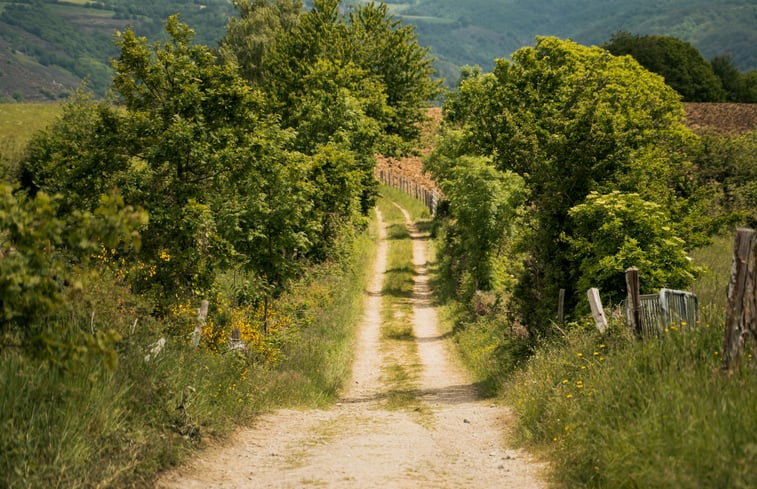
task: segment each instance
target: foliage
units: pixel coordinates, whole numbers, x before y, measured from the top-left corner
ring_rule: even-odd
[[[313,237],[311,255],[322,258],[327,255],[329,246],[341,227],[359,224],[372,206],[376,195],[376,184],[373,175],[374,153],[406,150],[419,134],[417,123],[423,119],[423,105],[435,95],[437,85],[428,78],[432,72],[426,50],[419,47],[411,29],[390,16],[385,6],[370,5],[351,8],[348,15],[341,14],[338,0],[324,0],[315,3],[311,10],[295,15],[299,2],[241,2],[237,4],[242,18],[230,21],[224,49],[238,62],[248,81],[265,93],[268,111],[278,115],[282,127],[296,130],[291,148],[314,158],[306,178],[318,186],[309,217],[320,224],[321,235]]]
[[[682,125],[683,113],[677,94],[663,83],[661,78],[646,71],[630,57],[615,57],[600,48],[590,48],[552,38],[539,38],[535,47],[524,48],[513,54],[513,61],[498,60],[494,72],[484,75],[478,70],[464,70],[458,93],[452,93],[444,107],[447,124],[456,130],[455,136],[436,151],[452,159],[464,154],[490,157],[496,169],[515,172],[523,178],[528,192],[528,223],[533,229],[524,236],[521,244],[528,255],[516,292],[520,311],[532,332],[546,328],[546,320],[554,312],[559,288],[566,288],[566,307],[573,308],[582,294],[575,283],[581,274],[579,262],[573,260],[562,235],[577,237],[571,228],[569,210],[582,203],[592,191],[607,193],[615,191],[637,193],[642,200],[658,203],[667,215],[674,235],[689,241],[700,242],[706,221],[701,218],[701,206],[696,204],[696,189],[688,185],[686,151],[694,137]]]
[[[565,236],[578,271],[576,286],[579,291],[595,287],[603,292],[603,301],[607,304],[619,304],[624,298],[625,281],[624,272],[631,265],[639,268],[643,293],[653,293],[664,287],[678,289],[687,287],[693,280],[696,271],[686,254],[684,241],[674,234],[669,218],[658,204],[643,200],[638,194],[615,192],[603,195],[593,192],[589,194],[584,202],[569,210],[571,221],[570,235]],[[582,310],[588,312],[587,306],[583,304]]]
[[[702,187],[709,189],[714,199],[710,212],[727,215],[731,218],[725,222],[742,224],[753,227],[757,226],[757,164],[757,131],[752,131],[738,136],[728,137],[715,134],[705,134],[693,150],[693,159],[695,167],[693,174]]]
[[[124,205],[123,199],[117,194],[100,197],[100,204],[92,213],[77,211],[63,218],[58,217],[58,199],[41,192],[30,200],[22,194],[14,194],[11,185],[0,183],[0,283],[0,306],[5,325],[4,340],[19,347],[23,350],[57,363],[93,351],[109,352],[108,346],[117,336],[111,332],[99,333],[90,342],[83,332],[70,325],[59,328],[51,319],[73,305],[64,303],[76,291],[84,286],[80,269],[100,247],[112,249],[122,245],[126,248],[139,246],[138,230],[147,223],[146,213]],[[113,367],[114,360],[111,356],[108,363]]]
[[[272,333],[263,340],[257,334],[261,320],[258,309],[233,306],[233,311],[212,305],[209,317],[214,329],[204,336],[200,348],[191,348],[188,335],[169,338],[160,354],[152,353],[157,340],[169,326],[151,317],[149,306],[105,272],[84,291],[81,315],[55,317],[56,322],[78,321],[88,328],[112,328],[122,338],[115,343],[119,361],[116,369],[107,370],[98,359],[87,359],[76,372],[52,369],[44,362],[7,348],[0,350],[0,444],[0,484],[4,487],[154,487],[157,474],[189,457],[192,451],[205,446],[206,441],[231,432],[262,410],[287,406],[322,406],[334,400],[349,375],[352,357],[353,329],[360,314],[367,266],[373,256],[374,239],[366,233],[339,241],[339,259],[314,267],[273,304]],[[248,353],[228,352],[228,344],[218,339],[222,334],[211,334],[217,329],[228,335],[232,327],[240,327],[252,341]],[[180,322],[196,316],[196,303],[182,302],[163,321]]]
[[[631,55],[645,68],[664,77],[667,84],[673,88],[682,95],[684,101],[691,102],[719,102],[725,100],[725,93],[719,78],[715,74],[712,67],[692,45],[679,39],[668,36],[647,36],[633,35],[627,32],[618,32],[603,47],[615,55]]]
[[[488,158],[463,156],[451,163],[432,159],[427,166],[440,186],[449,205],[450,218],[445,235],[444,249],[440,253],[452,279],[458,284],[459,292],[463,299],[470,299],[477,290],[501,289],[502,278],[497,272],[498,264],[503,261],[511,236],[513,226],[525,197],[522,178],[509,171],[502,171],[495,168]]]
[[[713,71],[720,80],[725,93],[725,100],[729,102],[757,103],[757,70],[752,70],[742,74],[735,66],[732,57],[728,55],[721,55],[713,58],[710,62]]]
[[[276,292],[297,269],[293,261],[306,250],[318,227],[307,222],[307,200],[312,194],[304,177],[309,163],[302,156],[285,150],[290,138],[263,112],[261,94],[250,90],[231,65],[219,62],[209,48],[191,44],[192,31],[172,17],[165,25],[171,40],[148,47],[147,40],[127,31],[120,37],[121,56],[113,62],[117,73],[113,86],[126,104],[123,111],[112,108],[108,103],[79,98],[67,106],[62,119],[32,143],[30,155],[25,164],[27,185],[63,194],[69,209],[91,208],[93,196],[112,188],[121,188],[127,201],[141,204],[151,215],[150,223],[143,233],[143,246],[137,258],[147,272],[135,277],[137,289],[152,289],[157,300],[168,303],[177,294],[208,292],[217,269],[240,259],[248,269],[258,272]]]
[[[221,52],[224,58],[234,60],[239,67],[241,75],[253,85],[261,81],[266,57],[273,41],[277,36],[286,35],[292,30],[298,21],[303,7],[301,0],[234,0],[234,5],[238,12],[239,17],[231,17],[226,27],[226,32],[221,45]]]

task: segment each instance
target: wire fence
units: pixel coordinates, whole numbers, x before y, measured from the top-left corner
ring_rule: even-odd
[[[422,185],[420,185],[416,182],[401,175],[395,173],[390,170],[389,171],[379,170],[376,175],[380,182],[385,185],[393,187],[421,201],[429,210],[432,215],[436,215],[436,213],[439,197],[437,190],[433,189],[429,189]]]

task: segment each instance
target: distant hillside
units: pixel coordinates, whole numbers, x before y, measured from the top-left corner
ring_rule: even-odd
[[[117,54],[113,41],[114,32],[132,26],[137,34],[156,40],[162,35],[162,21],[175,12],[196,30],[198,42],[214,46],[223,34],[228,17],[235,14],[235,10],[228,0],[100,0],[96,2],[85,0],[72,0],[65,2],[50,0],[7,1],[0,1],[0,100],[46,100],[65,96],[78,87],[82,79],[87,78],[90,88],[102,95],[107,89],[112,77],[109,59]]]
[[[536,35],[552,35],[590,45],[604,44],[615,32],[623,30],[638,34],[656,34],[673,36],[691,43],[708,59],[721,54],[731,55],[736,66],[743,71],[757,69],[757,3],[753,0],[636,0],[536,0],[527,2],[522,0],[387,0],[395,14],[416,25],[421,43],[431,47],[441,74],[450,81],[456,80],[459,66],[466,64],[478,64],[488,71],[494,58],[508,57],[521,46],[533,45]]]
[[[439,74],[454,84],[463,64],[477,64],[488,70],[495,58],[508,57],[521,46],[533,45],[536,35],[554,35],[590,45],[604,43],[616,32],[623,30],[638,34],[658,34],[674,36],[692,43],[707,59],[727,53],[741,71],[757,69],[757,2],[753,0],[633,0],[486,0],[388,0],[394,14],[415,25],[421,44],[431,47]],[[116,55],[112,32],[132,25],[138,34],[153,39],[160,38],[162,20],[176,12],[197,32],[197,41],[212,46],[222,37],[228,17],[237,14],[229,0],[71,0],[64,2],[53,0],[0,1],[0,100],[47,100],[66,96],[85,78],[97,93],[103,94],[108,87],[111,75],[109,58]],[[345,0],[346,4],[369,0]]]

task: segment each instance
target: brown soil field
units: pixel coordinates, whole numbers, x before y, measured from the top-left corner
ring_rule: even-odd
[[[415,183],[429,190],[438,190],[437,186],[431,179],[429,175],[423,171],[423,158],[431,153],[435,143],[442,116],[440,108],[430,108],[427,113],[428,119],[426,123],[423,127],[419,155],[400,158],[388,158],[377,154],[377,164],[375,170],[375,175],[379,178],[382,171],[387,175],[391,172],[392,176],[398,176]]]
[[[729,135],[733,135],[754,130],[757,126],[757,104],[715,103],[683,103],[687,118],[687,126],[696,133],[713,132]]]

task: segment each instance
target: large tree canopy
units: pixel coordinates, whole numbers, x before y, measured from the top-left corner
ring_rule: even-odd
[[[454,131],[453,142],[441,145],[439,151],[446,153],[447,159],[467,154],[489,157],[496,168],[503,171],[511,170],[523,178],[529,195],[528,205],[532,230],[524,242],[529,255],[518,293],[525,317],[537,328],[552,313],[560,288],[568,289],[568,301],[576,304],[576,284],[584,270],[570,256],[569,239],[576,230],[571,222],[571,209],[583,203],[589,193],[630,192],[638,194],[637,201],[658,202],[667,221],[674,217],[678,225],[670,224],[679,236],[690,236],[683,196],[686,188],[681,178],[686,147],[691,135],[682,125],[683,113],[678,96],[660,77],[645,70],[630,57],[615,57],[603,49],[585,47],[569,41],[545,37],[538,39],[535,47],[524,48],[513,54],[512,61],[497,60],[493,73],[483,74],[475,70],[464,71],[458,92],[451,95],[444,108],[449,131]],[[612,213],[597,211],[596,216],[608,216]],[[430,169],[439,174],[432,160]],[[435,161],[445,160],[437,154]]]
[[[127,202],[144,207],[149,213],[149,224],[143,232],[135,284],[169,297],[174,293],[199,293],[210,289],[217,270],[233,260],[258,273],[274,285],[280,285],[288,273],[285,264],[308,250],[311,239],[321,231],[304,217],[312,207],[307,177],[308,159],[286,149],[293,135],[280,129],[272,117],[265,113],[261,93],[250,89],[231,64],[219,62],[211,49],[191,43],[193,32],[174,17],[166,22],[168,41],[151,45],[128,30],[119,37],[120,56],[115,60],[114,90],[123,103],[123,110],[85,99],[74,100],[64,111],[63,118],[31,143],[29,156],[24,166],[27,185],[63,195],[67,208],[92,210],[100,193],[119,187]]]
[[[664,77],[667,84],[680,93],[686,102],[717,102],[724,101],[726,94],[718,77],[712,67],[695,47],[688,43],[675,37],[654,35],[635,35],[625,32],[618,32],[603,46],[615,55],[630,55],[647,69]]]

